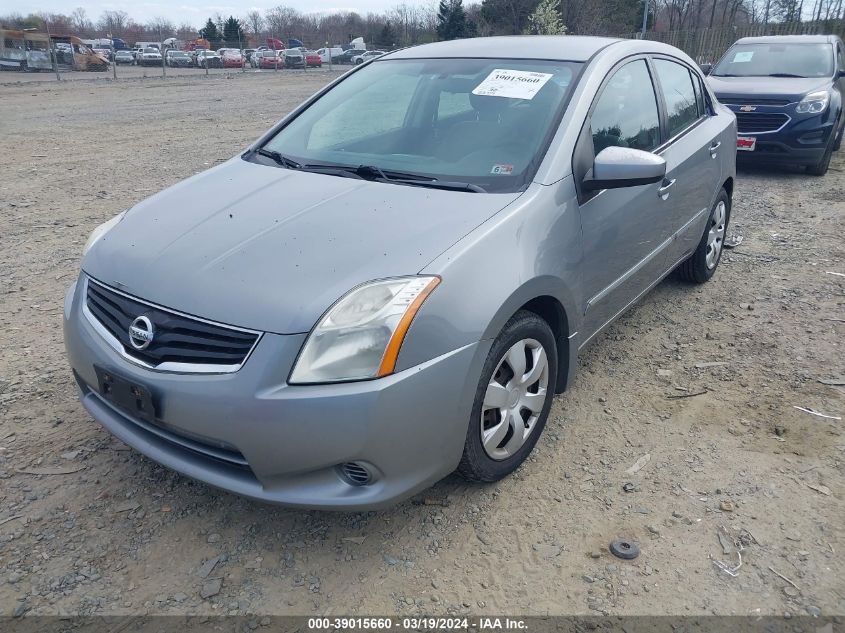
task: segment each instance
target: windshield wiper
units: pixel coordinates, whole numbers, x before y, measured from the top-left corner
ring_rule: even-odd
[[[260,155],[271,159],[281,166],[291,169],[300,169],[302,165],[277,151],[259,148],[256,153]]]
[[[362,165],[358,166],[323,164],[306,164],[301,167],[301,170],[325,172],[344,172],[367,180],[439,189],[485,193],[487,192],[481,187],[471,183],[439,180],[431,177],[413,173],[388,170],[384,170],[374,165]]]
[[[807,78],[806,76],[790,73],[771,73],[766,76],[772,77],[791,78]]]

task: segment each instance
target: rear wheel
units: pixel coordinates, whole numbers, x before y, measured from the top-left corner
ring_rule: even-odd
[[[492,482],[503,478],[518,468],[531,452],[544,428],[552,403],[557,374],[557,350],[553,332],[544,320],[532,312],[520,311],[510,319],[494,342],[484,365],[474,401],[462,458],[458,468],[459,474],[471,481]]]
[[[730,216],[731,200],[726,191],[722,189],[712,209],[703,235],[695,252],[677,267],[677,274],[683,280],[696,283],[704,283],[712,277],[719,263]]]

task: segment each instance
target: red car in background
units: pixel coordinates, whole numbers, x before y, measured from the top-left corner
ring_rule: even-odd
[[[267,69],[284,68],[284,59],[277,55],[279,51],[271,50],[260,50],[253,53],[253,65],[260,69]]]
[[[305,61],[307,67],[322,67],[322,60],[319,54],[315,51],[308,50],[310,51],[304,51]]]
[[[242,55],[239,51],[231,50],[227,50],[222,53],[223,68],[243,68],[246,64]]]

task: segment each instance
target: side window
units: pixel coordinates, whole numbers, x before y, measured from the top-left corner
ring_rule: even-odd
[[[665,97],[671,138],[698,119],[698,108],[696,96],[689,70],[683,65],[663,59],[655,59],[654,64]]]
[[[658,107],[646,60],[636,60],[625,65],[615,72],[603,89],[591,117],[591,129],[595,154],[610,146],[628,147],[648,151],[655,149],[660,143]]]

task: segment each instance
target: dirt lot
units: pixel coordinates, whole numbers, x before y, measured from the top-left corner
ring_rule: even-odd
[[[81,247],[94,226],[154,192],[229,157],[329,78],[324,72],[309,74],[271,73],[125,81],[36,82],[0,86],[0,293],[0,613],[172,613],[419,614],[423,613],[616,614],[845,614],[845,438],[842,422],[799,411],[796,406],[845,417],[845,389],[819,382],[845,376],[845,246],[845,155],[839,154],[826,178],[812,178],[797,171],[742,171],[734,197],[733,232],[745,236],[739,248],[727,252],[715,280],[700,288],[667,280],[588,349],[573,387],[558,399],[535,454],[516,475],[494,486],[471,486],[452,476],[415,499],[382,513],[340,514],[287,510],[245,501],[174,474],[128,449],[91,420],[78,403],[63,351],[61,325],[63,292],[77,274]],[[641,557],[628,562],[611,557],[606,545],[618,535],[639,541]],[[733,564],[737,554],[724,552],[717,533],[721,525],[728,550],[734,538],[745,544],[736,578],[717,568],[712,558]]]

